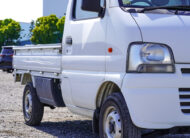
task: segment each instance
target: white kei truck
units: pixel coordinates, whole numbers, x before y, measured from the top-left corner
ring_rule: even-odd
[[[15,82],[21,82],[25,87],[23,97],[23,111],[26,124],[32,126],[39,125],[42,119],[45,105],[51,108],[60,107],[67,107],[71,112],[91,118],[92,118],[94,131],[99,133],[99,138],[140,138],[143,134],[142,130],[147,129],[151,130],[166,129],[177,127],[186,127],[190,126],[190,0],[69,0],[66,17],[65,27],[62,44],[36,45],[20,47],[14,47],[14,57],[13,61]]]

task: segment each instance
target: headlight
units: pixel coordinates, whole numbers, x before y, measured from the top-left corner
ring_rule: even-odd
[[[134,44],[130,46],[128,54],[129,54],[128,59],[128,64],[127,71],[130,72],[149,73],[171,73],[175,72],[174,62],[172,52],[169,47],[165,46],[167,45],[149,43],[146,43],[142,44]]]

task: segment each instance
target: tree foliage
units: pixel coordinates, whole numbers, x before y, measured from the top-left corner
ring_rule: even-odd
[[[65,21],[64,19],[66,18],[62,18],[60,19],[55,16],[57,15],[49,15],[51,16],[46,16],[38,18],[35,24],[35,28],[32,30],[32,34],[31,41],[36,44],[41,44],[56,43],[60,43],[62,41],[63,27]]]
[[[65,21],[65,16],[64,16],[60,19],[59,20],[56,25],[57,25],[57,28],[59,32],[59,38],[61,42],[62,40],[63,34]]]
[[[19,23],[11,19],[7,19],[3,20],[0,20],[0,46],[13,45],[17,43],[17,41],[20,37],[21,27]]]
[[[30,37],[31,38],[33,33],[31,32],[33,31],[35,27],[35,23],[33,19],[30,24],[28,37]]]

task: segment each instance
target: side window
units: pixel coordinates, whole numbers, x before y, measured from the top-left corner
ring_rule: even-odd
[[[75,0],[74,4],[74,8],[73,13],[74,11],[73,15],[73,18],[77,20],[87,19],[90,18],[94,18],[98,17],[98,14],[100,13],[95,12],[85,11],[81,9],[82,5],[82,0]],[[104,4],[104,0],[101,0],[101,6],[102,4],[103,2]]]

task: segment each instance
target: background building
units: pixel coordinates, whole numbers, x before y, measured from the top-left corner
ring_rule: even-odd
[[[66,11],[66,6],[68,2],[68,0],[43,0],[43,16],[47,16],[51,14],[56,14],[58,18],[59,17],[60,18],[65,15]]]

